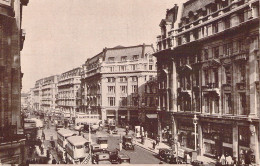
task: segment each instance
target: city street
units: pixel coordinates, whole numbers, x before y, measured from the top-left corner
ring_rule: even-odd
[[[135,146],[135,150],[134,151],[130,150],[125,150],[123,149],[120,153],[128,155],[130,158],[131,164],[157,164],[161,161],[154,154],[138,146]],[[91,134],[92,144],[96,143],[96,138],[99,137],[104,136],[108,137],[108,150],[111,151],[119,148],[120,135],[120,133],[122,137],[125,133],[124,132],[120,132],[116,135],[108,134],[105,128],[101,131],[99,131],[95,134]],[[57,133],[54,126],[52,126],[48,129],[46,128],[43,130],[45,135],[46,139],[44,143],[45,148],[49,148],[51,152],[51,154],[56,160],[61,162],[58,156],[57,155],[55,148],[50,148],[51,146],[50,141],[52,136],[56,143],[57,137]],[[88,139],[88,134],[90,133],[83,133],[82,131],[82,136],[83,134],[85,138]],[[78,134],[78,132],[76,131],[74,132]],[[38,136],[40,137],[42,135],[41,134]],[[38,132],[38,133],[42,133],[43,132]]]

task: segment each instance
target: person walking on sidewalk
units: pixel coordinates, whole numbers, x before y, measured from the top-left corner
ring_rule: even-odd
[[[156,144],[153,140],[152,145],[153,143],[153,149],[155,149]]]
[[[119,144],[119,151],[123,150],[122,149],[122,141],[120,141]]]
[[[158,137],[157,135],[156,141],[156,145],[159,145],[160,139],[159,135]]]

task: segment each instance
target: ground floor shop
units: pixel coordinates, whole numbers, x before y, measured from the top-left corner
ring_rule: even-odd
[[[226,119],[218,118],[213,118],[199,117],[196,125],[196,129],[195,131],[194,116],[175,116],[176,125],[176,129],[177,139],[180,147],[189,150],[195,150],[195,141],[197,144],[197,153],[202,155],[217,159],[221,157],[224,153],[225,156],[231,156],[235,160],[242,163],[246,160],[251,160],[252,163],[259,163],[259,123],[245,120]]]

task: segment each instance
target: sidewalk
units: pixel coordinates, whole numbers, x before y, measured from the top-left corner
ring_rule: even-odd
[[[170,147],[164,143],[160,142],[158,146],[157,144],[154,150],[153,148],[153,142],[157,142],[154,140],[149,138],[145,138],[144,144],[141,143],[141,139],[139,138],[135,138],[134,136],[134,141],[135,145],[136,145],[151,152],[155,154],[158,154],[159,153],[159,149],[162,148],[170,149]]]
[[[154,150],[153,148],[153,144],[151,143],[156,142],[156,141],[150,138],[145,138],[144,144],[141,143],[141,139],[134,136],[134,133],[131,129],[129,132],[129,135],[133,136],[133,140],[135,145],[140,147],[148,151],[149,151],[154,154],[158,154],[159,153],[159,149],[162,148],[171,149],[171,147],[166,144],[162,142],[158,143],[160,144],[156,146]],[[197,156],[197,160],[202,161],[203,161],[204,165],[215,165],[215,160],[205,156]],[[119,134],[125,135],[125,129],[119,128],[118,127]]]

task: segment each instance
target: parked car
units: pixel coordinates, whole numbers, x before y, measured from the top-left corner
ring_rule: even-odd
[[[118,163],[121,164],[130,164],[130,157],[128,155],[122,154],[118,154]]]
[[[63,125],[61,124],[56,124],[55,130],[57,131],[62,128],[63,128]]]
[[[126,150],[134,150],[133,138],[130,136],[123,136],[123,138],[122,147]]]
[[[176,161],[176,157],[175,153],[171,150],[166,148],[161,148],[159,149],[158,158],[159,158],[167,163],[172,163],[170,164],[177,163]]]

